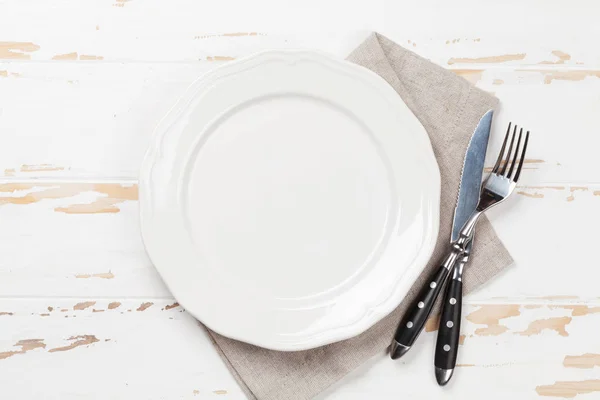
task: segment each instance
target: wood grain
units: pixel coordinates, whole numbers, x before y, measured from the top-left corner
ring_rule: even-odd
[[[507,62],[508,61],[518,61],[523,60],[527,55],[523,53],[521,54],[509,54],[493,56],[489,56],[473,58],[450,58],[446,64],[450,65],[462,63],[463,64],[470,63],[483,64],[494,63],[494,64]]]
[[[556,332],[562,336],[569,336],[566,330],[566,326],[572,321],[572,317],[557,317],[555,318],[551,318],[532,321],[529,325],[527,329],[519,333],[519,334],[527,336],[537,335],[546,330],[552,330]]]
[[[478,328],[474,334],[487,336],[488,335],[498,335],[506,332],[509,328],[499,323],[503,319],[518,316],[520,316],[519,305],[488,305],[486,306],[482,306],[479,310],[467,315],[466,319],[473,323],[487,326],[484,328]]]
[[[17,354],[24,354],[29,351],[39,348],[44,348],[47,346],[43,343],[43,339],[24,339],[19,341],[13,346],[20,347],[20,350],[14,351],[6,351],[0,353],[0,360],[8,358],[13,356]]]
[[[96,199],[90,202],[73,201],[67,206],[54,207],[54,211],[69,214],[119,213],[120,209],[117,205],[126,201],[137,200],[138,193],[136,185],[128,185],[97,183],[93,184],[65,183],[53,184],[0,183],[0,205],[29,205],[45,200],[67,199],[80,197],[85,194],[96,194]]]
[[[40,46],[30,42],[4,42],[0,41],[0,59],[9,59],[13,60],[22,59],[30,59],[32,56],[28,53],[34,52],[40,49]]]
[[[536,387],[536,392],[541,396],[545,396],[565,398],[573,398],[580,394],[587,394],[589,393],[600,392],[600,380],[586,380],[584,381],[560,381],[550,385],[544,385]]]
[[[587,354],[573,356],[567,355],[562,363],[566,367],[572,368],[591,369],[597,366],[600,367],[600,354],[596,354],[586,353]]]
[[[67,340],[73,342],[70,344],[62,347],[58,347],[47,350],[51,353],[54,352],[58,352],[71,350],[76,348],[80,346],[87,346],[100,341],[93,335],[79,335],[77,336],[73,336],[68,338]]]
[[[555,50],[551,52],[554,56],[558,58],[557,60],[553,61],[542,61],[538,64],[550,64],[554,65],[559,64],[565,64],[567,61],[571,60],[571,56],[568,54],[559,50]]]
[[[77,278],[84,279],[93,278],[108,279],[112,279],[116,276],[111,272],[110,271],[106,273],[86,274],[76,274],[75,277]]]

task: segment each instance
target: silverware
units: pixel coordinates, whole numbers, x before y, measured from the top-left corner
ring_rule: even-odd
[[[442,386],[448,383],[452,376],[456,362],[459,341],[462,310],[462,277],[465,266],[469,259],[473,242],[473,237],[467,246],[464,254],[456,263],[453,270],[453,274],[448,283],[442,302],[434,362],[436,381]],[[454,221],[451,242],[457,241],[460,230],[470,215],[475,210],[481,189],[481,180],[483,172],[483,165],[486,149],[476,148],[484,156],[476,158],[474,155],[470,145],[465,156],[462,180],[466,182],[459,187],[459,203],[464,205],[460,208],[455,209]],[[461,196],[465,196],[465,201],[461,202]],[[449,350],[445,351],[445,346],[449,346]],[[508,133],[512,124],[509,123]],[[489,134],[490,123],[487,127]]]
[[[437,338],[434,363],[436,380],[442,386],[448,383],[452,376],[455,367],[460,337],[460,330],[462,310],[462,277],[465,266],[469,259],[473,242],[473,237],[462,256],[456,263],[453,269],[453,274],[448,283],[443,299],[441,308],[440,321]],[[481,180],[483,172],[483,159],[487,149],[476,148],[483,157],[475,157],[473,149],[469,146],[465,157],[462,180],[467,183],[459,188],[459,203],[464,205],[455,211],[451,242],[457,241],[460,230],[470,215],[475,210],[481,189]],[[460,202],[461,196],[465,196],[465,202]],[[487,127],[489,134],[490,123]]]
[[[443,301],[435,353],[435,374],[438,384],[445,385],[451,378],[455,367],[459,343],[462,296],[462,273],[469,256],[475,226],[479,217],[487,210],[505,200],[513,191],[519,178],[525,155],[530,131],[527,131],[520,159],[518,157],[524,129],[520,129],[514,154],[512,151],[518,127],[515,124],[505,161],[503,163],[505,148],[510,135],[511,125],[510,123],[495,167],[483,183],[477,206],[459,233],[459,237],[454,244],[456,252],[462,252],[462,257],[455,267],[452,279],[449,284]]]
[[[461,180],[458,192],[457,203],[454,214],[452,235],[450,239],[451,243],[459,239],[459,231],[475,209],[478,201],[481,187],[482,174],[493,115],[493,111],[489,109],[480,120],[472,136],[465,155]],[[448,259],[430,278],[402,319],[391,346],[391,359],[397,359],[408,351],[422,330],[441,290],[454,264],[455,259]]]

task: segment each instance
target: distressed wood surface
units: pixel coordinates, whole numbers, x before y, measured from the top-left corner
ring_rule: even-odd
[[[268,48],[315,48],[343,58],[374,29],[419,54],[451,70],[502,100],[489,153],[497,152],[503,129],[511,119],[534,132],[523,180],[509,204],[489,214],[495,228],[517,263],[484,288],[466,297],[458,371],[449,386],[440,390],[433,379],[434,320],[406,358],[394,363],[382,353],[321,395],[321,399],[409,398],[516,399],[567,398],[600,399],[600,344],[595,333],[600,322],[600,301],[596,266],[600,202],[599,120],[600,96],[599,4],[593,0],[580,0],[570,4],[533,0],[484,5],[474,0],[447,2],[429,0],[411,4],[381,0],[365,2],[215,1],[206,4],[191,0],[101,0],[0,1],[0,255],[0,391],[4,398],[39,399],[113,398],[118,399],[243,399],[243,394],[219,358],[201,326],[175,302],[145,254],[138,227],[137,172],[155,124],[195,78],[218,65]]]

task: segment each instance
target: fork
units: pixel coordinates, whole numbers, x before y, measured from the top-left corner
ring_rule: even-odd
[[[515,124],[512,135],[510,122],[495,166],[490,174],[483,183],[478,204],[475,210],[461,230],[459,238],[453,245],[453,251],[458,253],[460,258],[464,254],[467,244],[472,240],[475,226],[480,216],[490,208],[502,202],[511,195],[515,188],[520,175],[526,152],[529,136],[529,131],[526,132],[523,148],[519,157],[520,146],[523,134],[523,128],[520,129],[514,153],[513,148],[518,129]],[[450,380],[456,363],[460,333],[462,289],[462,267],[458,261],[459,266],[455,268],[453,277],[449,284],[443,300],[435,354],[435,375],[439,384],[444,385]],[[505,151],[509,136],[511,136],[510,144],[505,159]]]
[[[523,148],[521,152],[521,156],[518,158],[521,140],[523,135],[523,128],[521,128],[519,134],[515,151],[512,151],[516,135],[517,126],[515,125],[512,135],[510,135],[510,126],[506,135],[496,163],[492,171],[488,176],[483,183],[478,205],[461,230],[459,237],[454,245],[462,254],[466,245],[471,239],[474,229],[479,218],[484,212],[506,200],[513,192],[518,181],[525,158],[530,131],[526,132]],[[512,136],[510,144],[504,161],[504,155],[509,136]],[[514,176],[513,173],[515,166],[517,166]],[[506,171],[509,164],[510,168]]]

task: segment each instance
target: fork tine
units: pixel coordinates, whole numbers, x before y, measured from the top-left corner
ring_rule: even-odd
[[[508,127],[503,144],[499,153],[499,155],[496,163],[494,167],[493,168],[492,173],[497,173],[502,161],[505,149],[506,144],[508,139],[511,127],[511,123],[510,121]]]
[[[519,134],[516,147],[511,165],[506,178],[510,179],[512,175],[513,170],[516,164],[519,153],[521,138],[522,138],[523,128],[521,128]]]
[[[514,179],[514,182],[517,182],[519,178],[522,166],[524,162],[525,158],[529,135],[530,131],[527,131],[525,138],[524,144],[519,163]]]
[[[508,165],[510,161],[511,156],[515,138],[516,135],[517,125],[515,125],[514,128],[510,143],[506,157],[506,159],[503,164],[499,172],[497,173],[500,175],[504,175],[506,171]]]

